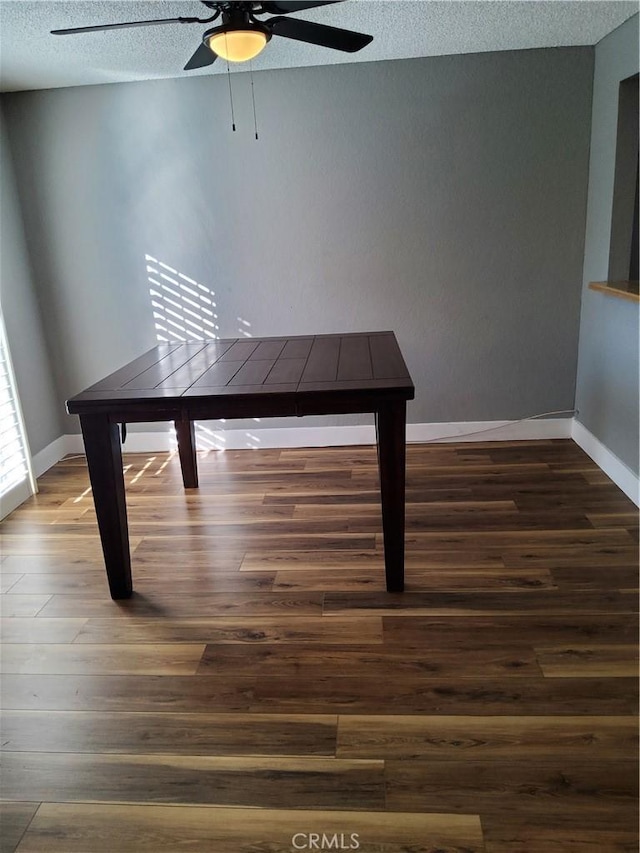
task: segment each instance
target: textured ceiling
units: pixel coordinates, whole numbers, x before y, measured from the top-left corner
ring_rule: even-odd
[[[639,2],[600,2],[596,0],[551,0],[513,0],[509,2],[415,0],[407,3],[402,0],[351,0],[293,15],[295,17],[373,34],[373,42],[357,54],[347,54],[276,37],[253,63],[254,70],[505,50],[594,44],[639,10]],[[50,36],[50,29],[126,21],[179,16],[209,17],[209,11],[197,0],[67,0],[53,3],[46,0],[1,0],[0,5],[0,73],[3,92],[219,73],[227,70],[224,62],[193,72],[182,72],[183,66],[198,45],[206,24],[176,24],[65,36]]]

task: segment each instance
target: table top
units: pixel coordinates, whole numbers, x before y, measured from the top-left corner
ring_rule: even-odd
[[[298,399],[302,396],[392,393],[396,398],[413,399],[414,387],[393,331],[333,335],[226,339],[191,342],[162,343],[69,400],[67,411],[79,414],[105,410],[110,404],[126,408],[128,404],[151,405],[155,402],[183,404],[205,398],[236,400],[240,399],[274,397]]]

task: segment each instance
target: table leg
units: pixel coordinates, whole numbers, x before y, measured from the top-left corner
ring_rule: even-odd
[[[388,592],[402,592],[404,587],[405,490],[406,440],[406,405],[405,401],[384,405],[376,412],[376,430],[380,477],[383,524],[386,584]]]
[[[132,584],[124,483],[119,426],[109,421],[108,415],[80,415],[80,420],[97,518],[110,590],[112,599],[130,598],[132,591]]]
[[[198,488],[198,481],[196,447],[194,422],[189,420],[175,420],[175,424],[183,482],[184,488]]]

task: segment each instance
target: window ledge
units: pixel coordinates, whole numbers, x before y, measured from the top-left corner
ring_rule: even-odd
[[[639,284],[637,281],[606,281],[602,282],[590,282],[588,286],[591,290],[597,291],[605,294],[637,303],[640,303]]]

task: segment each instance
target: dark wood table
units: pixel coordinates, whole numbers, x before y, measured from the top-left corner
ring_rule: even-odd
[[[405,463],[406,401],[414,398],[414,387],[393,332],[375,332],[281,338],[254,338],[161,344],[66,402],[68,413],[79,415],[111,596],[115,599],[128,598],[133,592],[119,423],[174,421],[185,489],[198,487],[194,426],[195,420],[317,415],[373,412],[375,417],[382,505],[386,582],[388,592],[404,590]]]

